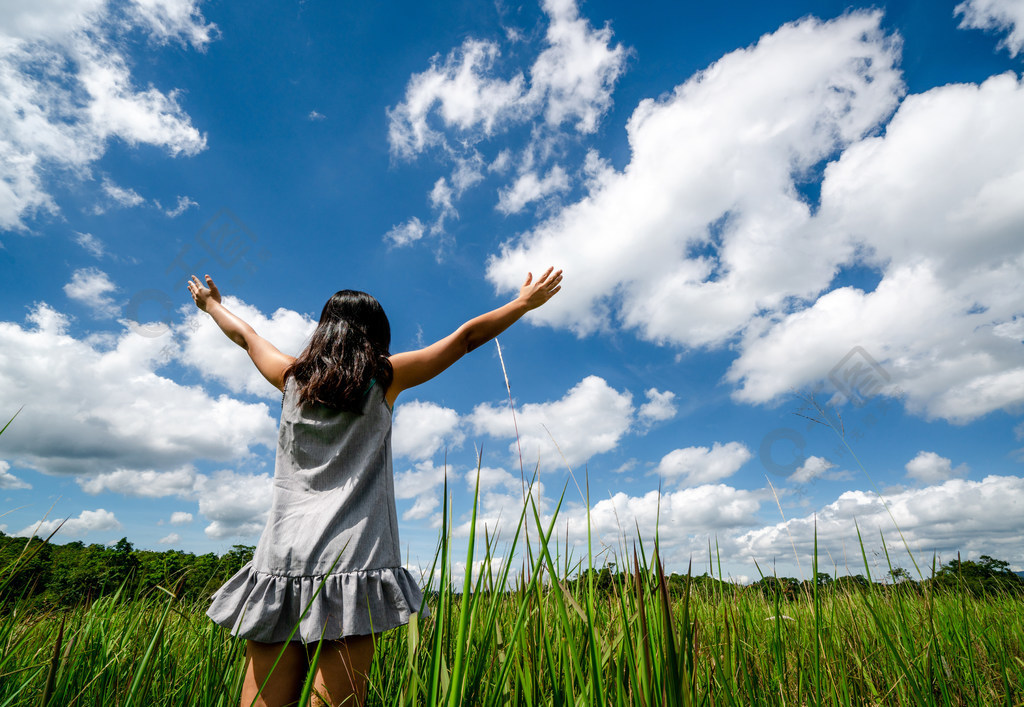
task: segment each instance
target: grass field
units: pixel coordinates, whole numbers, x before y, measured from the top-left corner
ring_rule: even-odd
[[[1024,705],[1024,603],[1008,596],[977,598],[955,592],[907,592],[872,588],[848,593],[813,589],[797,600],[770,599],[758,591],[694,579],[671,591],[655,554],[650,562],[641,548],[628,559],[629,571],[612,575],[611,585],[598,588],[594,573],[569,572],[535,530],[533,541],[513,539],[526,563],[513,578],[508,565],[470,577],[457,589],[449,584],[452,561],[443,535],[435,567],[442,580],[428,593],[432,616],[386,634],[380,639],[370,679],[368,704],[527,705]],[[141,597],[108,597],[63,613],[23,614],[14,598],[1,598],[5,613],[0,619],[0,705],[165,705],[196,706],[237,704],[243,666],[242,645],[204,617],[205,605],[182,605],[168,592]],[[486,568],[493,548],[480,552]]]

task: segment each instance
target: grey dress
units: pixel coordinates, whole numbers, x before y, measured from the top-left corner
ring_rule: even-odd
[[[375,633],[408,623],[410,614],[421,610],[422,591],[401,563],[394,494],[391,445],[392,416],[381,386],[373,384],[365,395],[363,414],[337,411],[324,406],[299,404],[297,384],[292,377],[287,378],[282,406],[271,511],[252,560],[214,594],[207,615],[236,635],[259,642],[314,641]]]

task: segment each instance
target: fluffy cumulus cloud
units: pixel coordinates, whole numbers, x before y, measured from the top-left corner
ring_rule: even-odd
[[[737,555],[748,561],[769,562],[774,558],[800,557],[809,558],[813,553],[816,532],[822,562],[837,566],[842,573],[863,571],[857,537],[858,525],[867,547],[875,548],[881,531],[891,550],[903,552],[900,531],[922,568],[929,567],[933,553],[939,553],[946,561],[960,551],[967,555],[986,553],[1018,564],[1024,561],[1020,543],[1020,519],[1024,513],[1024,478],[1009,476],[990,476],[978,481],[951,479],[940,484],[886,495],[884,505],[877,493],[854,490],[847,491],[815,514],[748,531],[737,538]]]
[[[515,438],[518,423],[519,442],[512,441],[509,452],[517,457],[521,448],[524,463],[530,467],[539,462],[542,468],[553,469],[567,466],[574,468],[598,454],[612,450],[630,429],[635,417],[631,392],[617,391],[598,376],[588,376],[566,393],[561,399],[543,403],[527,403],[518,408],[515,423],[506,405],[479,404],[468,418],[475,432],[498,438]]]
[[[409,160],[431,149],[453,167],[450,182],[454,188],[443,202],[431,197],[436,219],[428,230],[416,217],[392,228],[384,238],[397,247],[419,241],[426,233],[443,234],[445,219],[455,215],[453,202],[466,190],[484,179],[484,159],[478,148],[490,138],[518,126],[531,126],[531,137],[521,156],[513,157],[506,149],[495,155],[488,171],[503,174],[513,161],[519,161],[519,173],[513,182],[500,190],[497,208],[506,214],[517,213],[533,202],[546,203],[546,198],[569,189],[569,175],[560,164],[541,169],[555,152],[552,148],[565,138],[559,128],[568,124],[570,132],[580,135],[594,132],[611,105],[614,85],[624,70],[628,51],[620,45],[613,45],[610,27],[596,28],[580,15],[575,0],[548,0],[542,5],[548,21],[542,47],[526,74],[520,71],[506,77],[500,75],[501,47],[498,42],[469,38],[443,58],[435,55],[427,69],[410,77],[403,100],[388,110],[389,142],[393,155]]]
[[[551,194],[566,191],[569,187],[569,179],[567,174],[561,166],[555,164],[542,179],[537,177],[536,173],[528,171],[520,175],[513,184],[506,188],[499,190],[499,200],[496,208],[503,213],[508,214],[518,213],[529,203],[543,199]]]
[[[201,388],[177,384],[156,372],[176,350],[172,336],[142,337],[126,327],[121,333],[78,339],[67,333],[67,317],[41,302],[32,308],[25,324],[7,321],[0,322],[0,387],[7,400],[27,403],[18,420],[0,438],[3,454],[10,463],[49,474],[86,475],[102,488],[131,486],[130,475],[138,473],[170,473],[172,477],[153,477],[172,480],[188,474],[182,468],[198,459],[226,461],[249,458],[257,445],[273,449],[276,443],[276,424],[266,403],[246,403],[226,396],[212,397]]]
[[[836,480],[853,478],[849,472],[842,470],[834,470],[837,465],[823,457],[809,456],[804,461],[789,477],[789,481],[795,484],[806,484],[819,479]]]
[[[507,404],[480,404],[468,415],[460,416],[456,412],[433,403],[416,401],[400,406],[395,412],[394,448],[396,459],[404,458],[414,462],[413,466],[396,474],[395,485],[397,499],[413,501],[402,513],[403,520],[431,519],[432,524],[437,524],[442,486],[447,475],[450,483],[454,475],[463,476],[470,491],[480,486],[479,528],[508,529],[505,524],[513,508],[516,520],[522,508],[525,490],[531,481],[502,468],[484,466],[460,472],[440,464],[441,449],[459,448],[468,433],[509,441],[507,463],[518,470],[520,451],[524,466],[532,470],[539,462],[541,471],[575,469],[595,456],[614,450],[629,432],[643,433],[650,419],[674,416],[674,406],[670,412],[672,394],[649,389],[646,397],[656,406],[648,410],[649,417],[638,414],[630,391],[617,391],[598,376],[588,376],[557,400],[517,405],[515,421]],[[547,508],[551,500],[542,495],[543,485],[537,481],[532,491],[539,508]],[[466,526],[456,526],[459,533],[469,532]]]
[[[159,539],[157,543],[171,545],[180,542],[180,535],[177,533],[171,533]]]
[[[623,71],[627,52],[621,45],[611,46],[612,32],[608,26],[595,30],[586,19],[580,17],[576,0],[545,0],[544,9],[550,19],[547,35],[548,46],[537,58],[530,71],[531,89],[530,99],[544,103],[544,115],[548,125],[557,126],[569,121],[582,134],[596,131],[600,118],[611,106],[611,93],[618,78]]]
[[[80,538],[92,533],[118,529],[122,526],[113,513],[104,509],[84,510],[76,517],[63,520],[41,520],[18,531],[15,535],[21,537],[30,537],[34,535],[38,537],[45,538],[56,531],[59,538]]]
[[[228,470],[223,470],[208,476],[202,475],[197,478],[195,493],[198,497],[199,512],[211,521],[204,529],[206,535],[214,540],[232,537],[253,537],[261,531],[266,523],[272,497],[272,478],[270,474],[241,474]]]
[[[635,538],[639,529],[640,539],[650,540],[658,536],[663,547],[677,547],[706,550],[709,534],[725,533],[731,529],[748,526],[760,509],[763,493],[756,491],[741,490],[722,484],[707,484],[671,492],[650,491],[641,496],[633,496],[620,492],[596,503],[590,508],[589,519],[585,508],[571,509],[559,523],[564,523],[571,538],[585,542],[588,522],[592,533],[596,534],[606,546],[617,547],[622,537]]]
[[[90,494],[97,494],[107,492],[138,497],[159,498],[167,496],[187,496],[191,493],[196,483],[197,475],[195,468],[189,464],[178,469],[165,472],[150,470],[139,470],[121,469],[89,477],[78,477],[76,481],[84,491]]]
[[[1024,86],[1015,74],[996,75],[979,85],[947,85],[905,98],[898,64],[900,40],[881,29],[881,12],[851,12],[829,22],[808,18],[784,26],[745,49],[732,52],[659,99],[640,102],[627,125],[631,161],[619,172],[591,152],[584,167],[586,195],[507,243],[488,262],[488,276],[500,290],[513,290],[531,262],[554,262],[589,276],[536,313],[533,320],[586,334],[618,327],[632,330],[643,339],[683,347],[734,348],[740,353],[726,376],[740,402],[761,403],[828,378],[834,367],[858,347],[876,361],[885,383],[876,392],[904,399],[911,412],[961,423],[1024,402],[1024,372],[1017,354],[1021,339],[1024,263],[1017,236],[1024,227],[1024,139],[1015,118],[1024,112]],[[873,290],[833,286],[837,276],[851,266],[874,270],[880,281]],[[802,185],[820,180],[820,202],[812,204]]]
[[[65,294],[71,299],[79,302],[91,309],[96,316],[110,318],[117,316],[120,311],[120,306],[111,298],[110,293],[115,292],[117,288],[106,273],[95,268],[83,268],[75,271],[72,275],[72,279],[64,287]]]
[[[905,466],[908,477],[927,484],[939,483],[955,477],[962,477],[967,476],[969,469],[966,464],[961,464],[954,468],[950,459],[941,456],[934,452],[922,450],[910,461]]]
[[[596,30],[579,13],[574,0],[549,0],[543,4],[549,19],[545,48],[537,57],[529,72],[529,82],[520,71],[506,79],[495,75],[494,66],[501,52],[498,43],[470,38],[443,59],[435,55],[429,69],[412,77],[407,86],[404,100],[388,110],[390,146],[395,155],[410,158],[430,147],[441,146],[453,149],[443,131],[455,130],[464,141],[479,142],[507,123],[522,122],[542,113],[548,125],[557,126],[570,121],[579,132],[588,133],[596,130],[600,117],[611,106],[611,92],[624,67],[626,52],[622,46],[610,46],[612,32],[608,27]]]
[[[873,292],[847,287],[830,290],[805,309],[788,314],[748,337],[728,377],[739,384],[738,398],[757,403],[822,378],[856,346],[867,352],[885,372],[884,393],[904,396],[911,410],[962,424],[997,409],[1010,408],[1024,402],[1024,367],[1020,362],[1024,292],[1024,257],[1017,237],[1024,226],[1024,205],[1016,196],[1024,186],[1024,141],[1014,116],[1024,110],[1024,85],[1018,77],[1006,73],[976,85],[947,85],[905,99],[883,136],[868,138],[849,148],[825,173],[815,228],[823,233],[843,232],[854,240],[884,276]]]
[[[674,481],[686,486],[693,486],[712,483],[726,478],[737,472],[753,456],[744,444],[737,442],[730,442],[723,445],[716,441],[711,448],[698,446],[673,450],[664,456],[656,468],[654,472],[669,480]]]
[[[388,110],[389,126],[389,140],[393,153],[403,157],[412,157],[426,148],[444,144],[444,135],[429,125],[427,120],[434,114],[444,127],[467,132],[475,130],[487,136],[499,122],[514,115],[523,98],[525,77],[518,73],[507,81],[491,75],[494,63],[501,51],[495,43],[468,38],[460,48],[449,53],[443,61],[438,55],[432,59],[430,68],[410,79],[403,102]]]
[[[659,391],[655,388],[651,388],[644,392],[648,400],[638,409],[638,416],[643,421],[649,423],[666,421],[676,416],[677,408],[674,402],[676,395],[670,391]]]
[[[90,177],[90,167],[103,155],[112,139],[131,145],[148,144],[163,148],[169,155],[193,155],[205,148],[206,141],[179,105],[176,91],[163,91],[153,86],[139,88],[133,79],[131,68],[118,46],[125,35],[139,30],[157,43],[175,41],[203,50],[213,37],[216,29],[202,17],[196,0],[134,0],[124,3],[102,0],[87,0],[71,4],[58,0],[27,3],[6,3],[0,11],[0,229],[23,229],[34,214],[58,212],[58,206],[49,191],[46,175],[58,170],[82,179]],[[124,189],[116,196],[105,195],[105,199],[131,198],[131,189]]]
[[[269,474],[242,474],[227,469],[208,474],[198,473],[190,464],[181,468],[166,472],[122,469],[89,477],[78,477],[77,481],[84,491],[90,494],[113,493],[134,497],[154,498],[175,497],[198,502],[198,511],[210,522],[205,528],[206,535],[214,540],[232,537],[250,538],[263,529],[271,502],[272,480]],[[173,525],[183,525],[193,522],[192,512],[176,511],[171,514],[169,522]]]
[[[15,490],[32,489],[31,484],[10,473],[10,464],[5,461],[0,460],[0,489],[9,490]]]
[[[521,519],[523,519],[532,537],[537,537],[537,530],[533,512],[534,507],[546,525],[550,519],[549,515],[554,505],[551,500],[545,493],[546,487],[540,480],[524,484],[522,480],[506,473],[486,492],[482,491],[477,502],[477,513],[475,530],[478,538],[488,537],[493,540],[504,541],[511,540]],[[467,537],[473,529],[472,518],[467,514],[462,522],[453,526],[453,535],[460,537]],[[467,480],[471,473],[475,481],[476,469],[467,474]],[[493,482],[495,475],[491,474]]]
[[[281,394],[259,372],[252,364],[246,352],[225,336],[209,316],[192,306],[188,311],[187,320],[176,330],[183,340],[179,360],[195,369],[206,379],[216,381],[236,393],[245,393],[280,401]],[[257,332],[287,354],[296,356],[301,352],[316,326],[316,322],[306,315],[280,307],[270,317],[258,309],[232,296],[225,296],[222,301],[229,309],[251,325]]]
[[[441,490],[446,479],[455,473],[453,468],[445,465],[435,466],[432,460],[425,460],[417,463],[411,468],[395,474],[394,484],[396,498],[401,501],[413,500],[412,506],[405,509],[402,514],[402,519],[406,521],[420,520],[433,516],[440,504],[442,495]],[[438,526],[440,521],[436,518]]]
[[[961,16],[960,28],[965,29],[970,28],[1006,32],[1006,36],[1000,41],[999,48],[1005,48],[1014,57],[1024,49],[1024,5],[1015,0],[967,0],[957,5],[954,11],[956,15]]]
[[[752,47],[729,54],[660,100],[646,99],[636,108],[627,126],[632,159],[622,172],[596,166],[589,195],[504,247],[489,263],[488,277],[503,290],[511,287],[512,274],[532,262],[557,262],[589,277],[538,313],[538,320],[588,333],[618,322],[649,339],[689,345],[719,344],[737,333],[757,311],[780,307],[791,298],[814,295],[833,278],[835,261],[850,252],[847,242],[806,232],[811,210],[795,187],[811,167],[872,129],[895,109],[903,87],[895,66],[899,44],[881,31],[879,13],[853,13],[828,23],[810,18],[784,27]]]
[[[456,411],[433,403],[415,400],[398,406],[394,416],[393,445],[394,456],[414,460],[422,460],[430,458],[443,449],[454,449],[460,447],[465,437],[459,426],[459,417]]]

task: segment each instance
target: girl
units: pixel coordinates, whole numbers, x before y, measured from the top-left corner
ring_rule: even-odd
[[[529,311],[542,305],[561,289],[562,272],[549,268],[536,282],[529,273],[518,297],[504,306],[470,320],[447,337],[421,350],[390,355],[390,324],[380,304],[368,293],[340,290],[325,304],[317,328],[298,359],[284,354],[221,304],[220,292],[208,274],[205,286],[193,275],[187,286],[198,308],[207,312],[230,339],[245,349],[262,375],[284,394],[270,513],[252,560],[214,594],[208,616],[246,640],[247,662],[241,705],[295,705],[309,665],[305,644],[323,641],[313,690],[326,704],[363,703],[376,633],[408,623],[410,614],[422,610],[422,593],[400,561],[392,472],[391,415],[399,393],[433,378],[467,353],[498,335]]]

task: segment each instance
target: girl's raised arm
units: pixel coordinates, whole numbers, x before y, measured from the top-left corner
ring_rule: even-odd
[[[188,288],[198,308],[207,312],[230,339],[245,349],[261,374],[272,384],[280,390],[284,390],[284,373],[295,359],[281,352],[271,343],[258,335],[250,325],[222,305],[220,292],[209,275],[205,275],[206,288],[194,274],[188,284]]]
[[[532,272],[528,274],[517,298],[505,305],[466,322],[450,335],[423,349],[392,355],[390,359],[394,372],[394,378],[386,393],[387,402],[393,408],[396,398],[402,391],[428,381],[446,369],[467,353],[494,338],[522,317],[525,313],[542,305],[561,289],[562,271],[551,267],[537,280],[533,282]]]

